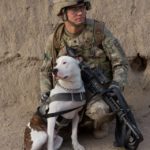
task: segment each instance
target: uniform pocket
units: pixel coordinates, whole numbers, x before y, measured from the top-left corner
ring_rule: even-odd
[[[96,48],[94,48],[95,54],[96,59],[97,58],[101,58],[106,57],[104,51],[102,49],[94,47]]]

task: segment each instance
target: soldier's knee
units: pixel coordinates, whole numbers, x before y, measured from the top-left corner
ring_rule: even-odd
[[[91,104],[87,107],[86,114],[88,117],[94,120],[100,120],[104,118],[104,115],[105,117],[108,112],[109,114],[109,108],[107,104],[102,101],[98,101],[94,102],[93,104]]]

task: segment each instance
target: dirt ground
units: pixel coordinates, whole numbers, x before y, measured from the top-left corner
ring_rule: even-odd
[[[58,22],[58,18],[55,15],[52,8],[52,0],[8,0],[10,1],[0,0],[0,126],[0,150],[23,150],[23,136],[25,127],[34,112],[39,104],[39,95],[40,91],[39,84],[39,73],[46,41],[49,35],[54,30],[54,25]],[[146,0],[127,0],[123,1],[119,0],[91,0],[93,9],[87,13],[88,17],[95,19],[104,21],[106,25],[119,40],[124,49],[130,64],[128,79],[128,83],[125,89],[125,97],[133,112],[139,127],[144,136],[144,140],[139,146],[138,150],[150,150],[150,131],[149,127],[150,121],[150,41],[150,29],[149,31],[150,23],[150,1]],[[120,148],[113,148],[114,134],[114,123],[112,123],[110,127],[110,134],[103,139],[97,140],[92,137],[91,133],[83,133],[79,135],[80,142],[86,147],[86,150],[120,150]],[[70,137],[66,137],[62,149],[63,150],[72,150]]]

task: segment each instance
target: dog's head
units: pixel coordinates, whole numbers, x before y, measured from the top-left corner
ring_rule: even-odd
[[[54,75],[56,79],[68,80],[80,75],[80,73],[79,60],[73,58],[69,56],[63,56],[59,57],[56,61],[56,65],[53,69],[53,75]]]

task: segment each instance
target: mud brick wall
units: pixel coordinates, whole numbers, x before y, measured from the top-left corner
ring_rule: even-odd
[[[54,15],[52,7],[52,0],[0,0],[0,115],[1,113],[0,122],[2,123],[0,131],[1,134],[0,139],[1,142],[0,149],[13,149],[18,150],[22,148],[22,133],[24,129],[24,125],[29,120],[30,116],[38,104],[39,96],[39,72],[42,61],[42,57],[46,40],[49,34],[53,31],[54,27],[58,20]],[[129,103],[134,110],[142,111],[144,109],[149,109],[150,101],[149,103],[150,92],[149,94],[150,86],[150,10],[150,0],[145,0],[91,0],[93,9],[88,13],[88,17],[104,21],[106,25],[120,41],[126,53],[130,64],[128,84],[125,89],[125,95]],[[15,138],[9,138],[10,136]]]

